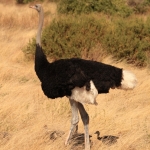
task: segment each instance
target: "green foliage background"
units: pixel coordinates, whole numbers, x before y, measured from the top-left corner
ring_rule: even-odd
[[[144,14],[149,13],[148,11],[150,0],[145,0],[141,1],[137,0],[81,0],[57,0],[59,17],[55,19],[43,30],[42,41],[42,46],[47,56],[51,57],[53,59],[67,58],[76,57],[82,57],[83,52],[88,54],[92,51],[94,54],[93,48],[100,44],[104,50],[108,53],[113,55],[118,59],[125,59],[129,63],[134,64],[138,66],[145,66],[149,62],[150,50],[150,18],[147,16],[145,20],[144,17],[136,17],[140,14],[144,15]],[[34,56],[35,48],[35,38],[33,38],[24,50],[24,53],[28,56]]]
[[[77,57],[81,57],[82,53],[82,51],[86,51],[88,53],[98,42],[99,44],[100,37],[102,36],[104,28],[104,24],[103,23],[99,24],[104,20],[100,20],[96,19],[93,17],[85,15],[73,17],[70,15],[66,16],[68,17],[62,17],[58,19],[53,20],[53,22],[44,29],[42,36],[42,47],[46,54],[48,56],[54,59],[66,58]],[[34,55],[35,45],[35,39],[32,39],[29,43],[27,47],[28,48],[25,48],[24,52],[29,55],[29,54]]]
[[[112,24],[113,28],[109,28],[102,41],[100,41],[104,44],[102,44],[109,53],[113,54],[116,58],[121,59],[126,59],[128,63],[133,63],[139,66],[146,65],[148,57],[147,58],[149,51],[150,53],[150,18],[147,19],[146,22],[142,19],[133,18],[129,20],[125,19],[123,19],[115,20],[113,26]]]
[[[124,1],[120,0],[72,0],[60,0],[60,3],[58,5],[58,10],[60,13],[69,14],[79,14],[83,13],[90,14],[92,12],[102,12],[106,14],[112,15],[117,14],[121,15],[125,17],[125,16],[129,16],[132,12],[132,10],[130,8],[125,5]]]

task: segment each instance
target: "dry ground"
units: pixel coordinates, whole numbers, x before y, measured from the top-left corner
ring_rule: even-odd
[[[26,60],[21,50],[33,36],[35,36],[37,27],[38,17],[36,12],[28,8],[28,5],[22,6],[18,6],[11,0],[9,0],[9,4],[4,1],[0,2],[0,14],[0,95],[0,150],[58,150],[83,149],[83,137],[82,133],[84,133],[82,122],[79,122],[79,133],[71,142],[69,146],[64,146],[64,142],[70,126],[71,113],[69,103],[67,98],[52,100],[45,97],[40,88],[40,83],[37,78],[34,71],[34,62]],[[90,130],[92,150],[150,150],[150,72],[148,68],[139,69],[121,62],[114,62],[111,58],[107,58],[103,62],[131,70],[135,73],[138,79],[138,86],[132,91],[111,90],[109,94],[102,94],[97,97],[98,106],[88,105],[85,106],[90,116]],[[56,5],[52,3],[50,4],[43,4],[47,12],[46,21],[47,23],[55,15]],[[95,133],[96,131],[100,131],[102,139],[98,140]]]

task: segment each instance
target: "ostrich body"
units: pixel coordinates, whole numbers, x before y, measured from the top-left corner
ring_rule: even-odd
[[[109,135],[106,136],[100,137],[100,133],[101,132],[97,131],[94,133],[97,134],[97,139],[102,141],[104,143],[110,145],[117,142],[117,139],[120,137]]]
[[[41,86],[44,93],[48,98],[54,99],[60,97],[67,96],[70,102],[72,113],[71,128],[65,143],[67,145],[73,134],[76,129],[77,125],[79,121],[78,110],[84,125],[85,133],[85,149],[90,150],[89,133],[88,129],[89,119],[88,113],[84,109],[83,103],[96,104],[96,98],[98,94],[103,93],[108,93],[110,88],[130,89],[134,88],[136,84],[136,80],[135,76],[131,73],[122,69],[109,65],[94,61],[80,59],[76,58],[68,59],[61,59],[51,63],[48,62],[46,57],[42,50],[41,43],[41,37],[42,27],[44,19],[43,7],[39,4],[29,7],[37,10],[39,14],[39,22],[37,35],[36,40],[35,64],[35,71],[38,77],[41,82]]]

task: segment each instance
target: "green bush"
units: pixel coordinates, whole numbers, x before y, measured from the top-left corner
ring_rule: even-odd
[[[34,46],[36,46],[36,42],[35,38],[32,38],[31,41],[30,39],[28,44],[24,49],[23,47],[23,51],[25,55],[28,59],[32,59],[34,56],[36,47]]]
[[[64,58],[79,57],[87,56],[93,53],[98,53],[92,50],[99,45],[102,47],[98,49],[103,49],[108,53],[113,55],[118,59],[125,59],[128,63],[132,63],[138,66],[144,66],[148,62],[150,62],[149,55],[150,57],[150,17],[145,22],[143,19],[139,19],[132,17],[128,18],[116,17],[111,17],[109,21],[107,17],[101,15],[101,17],[97,16],[97,14],[89,15],[81,14],[83,15],[75,16],[71,15],[63,16],[52,21],[50,25],[49,25],[43,30],[42,39],[42,46],[47,56],[55,60]],[[28,56],[34,56],[35,50],[35,38],[30,40],[28,46],[24,49],[24,53]]]
[[[131,6],[133,11],[134,11],[135,14],[142,14],[146,12],[147,12],[148,8],[148,7],[150,4],[150,0],[128,0],[127,2],[128,6]]]
[[[132,12],[130,8],[126,6],[124,1],[116,0],[60,0],[60,2],[58,4],[58,9],[59,13],[70,14],[79,14],[84,13],[88,14],[92,12],[102,12],[106,14],[112,15],[113,14],[118,14],[125,17],[125,16],[129,16]]]
[[[42,36],[42,45],[44,52],[45,50],[46,55],[54,59],[66,58],[77,57],[81,57],[83,51],[87,53],[99,42],[100,36],[102,36],[103,32],[104,26],[100,24],[98,20],[97,20],[93,17],[91,17],[83,15],[79,17],[74,17],[69,15],[69,16],[55,20],[48,26],[44,29]],[[24,51],[26,55],[30,55],[34,54],[35,48],[35,39],[31,41],[30,41],[27,47]]]
[[[130,20],[120,19],[112,25],[115,27],[109,29],[109,30],[105,35],[102,41],[103,45],[107,51],[115,56],[116,58],[121,59],[126,59],[129,63],[133,63],[139,66],[141,66],[145,65],[147,60],[146,54],[149,50],[150,52],[150,19],[149,19],[145,22],[141,19],[134,19]]]

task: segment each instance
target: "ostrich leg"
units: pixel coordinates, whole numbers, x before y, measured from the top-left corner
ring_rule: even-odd
[[[77,129],[78,127],[79,118],[78,113],[78,102],[74,101],[73,99],[69,99],[71,107],[72,113],[71,127],[69,133],[65,142],[65,145],[67,145],[73,134]]]
[[[78,107],[81,117],[82,120],[84,125],[85,135],[85,150],[90,150],[90,146],[89,133],[88,124],[89,126],[89,116],[86,111],[84,107],[81,103],[78,103]]]

